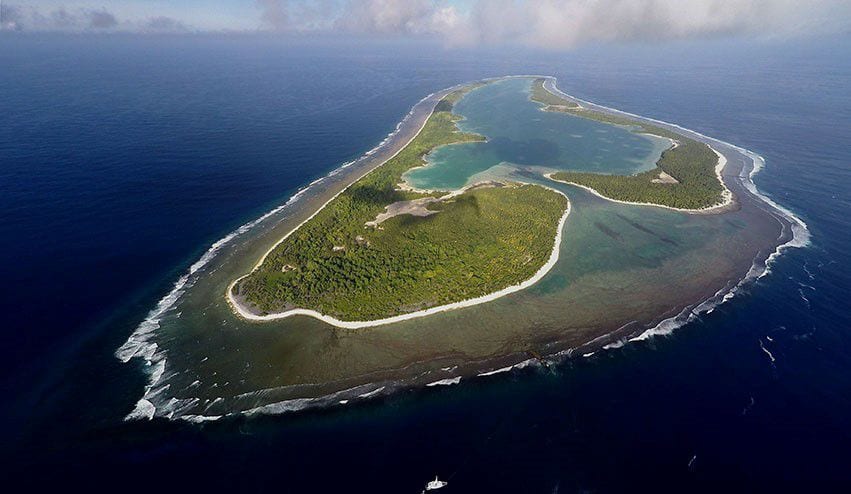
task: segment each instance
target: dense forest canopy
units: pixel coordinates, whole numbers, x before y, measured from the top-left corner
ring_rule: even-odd
[[[567,199],[561,194],[537,185],[506,184],[472,188],[449,199],[429,203],[427,207],[436,213],[423,217],[406,214],[393,217],[374,227],[365,225],[393,203],[428,197],[429,194],[400,190],[397,185],[405,171],[422,164],[426,154],[439,146],[484,140],[482,136],[460,132],[455,125],[460,117],[452,113],[453,104],[475,86],[469,86],[449,94],[440,101],[420,133],[397,155],[353,184],[275,248],[256,270],[236,284],[234,296],[259,313],[280,312],[294,308],[307,308],[344,320],[374,320],[485,295],[530,279],[549,258],[559,221],[567,206]]]
[[[629,202],[643,202],[684,209],[699,209],[713,206],[722,202],[724,189],[715,172],[718,161],[718,157],[707,144],[689,138],[658,126],[648,124],[622,116],[588,109],[548,91],[544,86],[546,79],[540,78],[533,81],[531,100],[547,105],[543,109],[550,111],[558,111],[611,124],[631,127],[634,132],[652,134],[671,139],[677,142],[676,146],[663,152],[655,169],[629,176],[578,172],[558,172],[550,176],[555,180],[573,183],[589,187],[606,197]],[[677,183],[661,183],[657,180],[663,171],[675,179]]]

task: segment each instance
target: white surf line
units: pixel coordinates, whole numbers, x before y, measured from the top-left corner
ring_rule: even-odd
[[[539,281],[554,267],[558,260],[562,238],[562,233],[571,209],[571,205],[568,199],[567,206],[559,221],[552,250],[549,259],[532,277],[520,283],[489,294],[423,310],[391,317],[374,320],[362,321],[343,321],[314,310],[298,308],[279,313],[259,315],[247,311],[233,298],[232,289],[237,280],[229,287],[227,295],[231,307],[243,318],[254,321],[270,321],[298,315],[303,315],[313,317],[333,326],[348,329],[357,329],[396,323],[439,313],[473,306],[492,301],[532,286]],[[555,189],[541,185],[543,187],[567,197],[564,193]]]
[[[691,135],[729,147],[751,159],[754,165],[748,174],[747,180],[742,180],[743,186],[755,196],[772,207],[793,224],[793,238],[785,244],[780,245],[766,261],[767,264],[781,254],[782,250],[791,247],[803,247],[809,244],[810,235],[806,223],[791,211],[775,202],[769,197],[761,193],[756,187],[753,178],[765,167],[765,160],[761,155],[739,146],[698,132],[673,123],[636,114],[594,103],[572,96],[560,90],[556,85],[557,80],[554,76],[536,75],[525,76],[550,79],[552,88],[545,88],[563,96],[585,104],[612,112],[670,127]],[[767,269],[760,277],[768,273]]]
[[[614,202],[629,205],[658,207],[688,213],[705,213],[726,207],[733,203],[733,195],[723,180],[722,173],[727,163],[727,158],[708,143],[704,143],[719,157],[714,171],[719,182],[723,188],[721,201],[713,205],[698,209],[680,208],[659,204],[644,202],[623,201],[605,196],[591,187],[568,181],[559,180],[552,177],[555,172],[545,174],[546,178],[554,181],[568,184],[582,188],[601,198]],[[555,78],[549,77],[547,79],[552,81],[554,91],[542,84],[543,89],[555,96],[565,96],[571,99],[592,105],[592,104],[566,94],[555,88]],[[637,131],[636,134],[650,135],[672,141],[672,145],[668,150],[674,149],[680,144],[673,139],[648,132]],[[596,106],[637,118],[655,122],[662,123],[654,120],[601,106]],[[542,111],[547,108],[543,106]]]
[[[510,371],[516,366],[512,365],[510,366],[500,368],[490,371],[477,374],[477,377],[483,377],[490,376]]]
[[[361,394],[356,397],[360,398],[369,398],[376,395],[381,392],[385,389],[385,386],[382,386],[378,388],[368,392]]]
[[[777,203],[759,191],[752,179],[765,167],[765,159],[759,154],[742,147],[698,132],[673,123],[639,115],[586,101],[563,92],[556,86],[557,79],[553,76],[531,75],[525,77],[547,78],[553,87],[544,87],[548,90],[587,105],[677,129],[687,135],[695,136],[728,147],[750,159],[753,165],[746,175],[739,174],[740,183],[755,197],[772,208],[791,225],[791,238],[786,242],[777,246],[773,252],[767,257],[760,268],[755,261],[745,277],[729,290],[722,289],[714,296],[690,311],[688,307],[678,315],[664,320],[655,326],[628,340],[628,342],[646,340],[655,336],[664,336],[670,334],[676,329],[690,322],[702,312],[709,312],[719,305],[732,299],[739,290],[749,282],[761,279],[771,273],[770,265],[788,248],[802,248],[810,244],[810,234],[807,224],[793,212]],[[721,293],[726,291],[721,300],[712,303]],[[716,166],[716,174],[720,170]]]
[[[441,386],[445,386],[459,384],[462,378],[460,377],[449,378],[443,379],[426,384],[427,387]]]
[[[545,173],[545,177],[555,182],[563,183],[582,188],[600,198],[613,202],[628,205],[657,207],[692,214],[704,214],[730,206],[733,202],[733,195],[721,178],[721,172],[727,163],[727,159],[710,145],[706,144],[718,157],[718,163],[715,168],[716,174],[724,189],[722,193],[722,201],[714,205],[696,209],[680,208],[659,204],[644,202],[638,202],[619,200],[603,195],[596,190],[588,186],[570,181],[566,181],[557,179],[551,176],[558,172]]]
[[[194,276],[198,273],[217,255],[218,251],[233,240],[297,201],[302,196],[314,185],[327,178],[335,176],[342,170],[372,155],[379,150],[397,134],[407,120],[413,116],[417,106],[441,92],[448,93],[464,86],[458,85],[422,97],[382,141],[356,160],[347,162],[320,178],[301,188],[285,202],[257,218],[246,223],[212,244],[199,260],[192,264],[187,272],[180,276],[169,291],[146,316],[124,343],[115,352],[115,356],[125,364],[134,358],[141,358],[146,361],[149,378],[142,396],[133,410],[124,419],[131,420],[143,418],[152,419],[157,409],[149,399],[153,399],[164,387],[154,388],[163,377],[167,359],[156,343],[150,341],[156,331],[160,326],[160,321],[167,311],[171,309],[194,282]]]
[[[807,225],[803,220],[788,209],[774,202],[770,197],[766,196],[759,191],[753,181],[753,177],[765,167],[765,159],[760,155],[749,150],[731,144],[727,144],[753,160],[754,166],[747,176],[747,181],[741,180],[747,190],[780,213],[785,218],[791,223],[792,238],[784,244],[778,245],[776,249],[769,255],[765,261],[765,269],[755,277],[759,279],[771,272],[770,265],[781,255],[783,251],[789,248],[799,248],[804,247],[810,244],[810,233]]]
[[[116,352],[116,357],[125,362],[137,357],[144,359],[148,363],[150,377],[144,392],[135,409],[125,419],[152,418],[157,410],[148,398],[152,399],[169,385],[153,389],[163,375],[166,359],[156,343],[148,341],[159,326],[159,322],[164,313],[173,306],[181,296],[190,278],[214,257],[219,249],[235,237],[243,233],[297,200],[310,187],[303,187],[283,205],[244,225],[213,244],[209,250],[190,268],[189,272],[180,277],[172,289],[157,305],[122,346]],[[555,86],[556,78],[549,75],[528,74],[487,78],[479,81],[484,83],[508,79],[529,78],[542,78],[552,80],[553,90],[568,98],[600,108],[671,127],[731,148],[751,159],[754,165],[746,176],[741,174],[742,183],[749,192],[773,208],[791,224],[792,238],[787,242],[778,246],[767,258],[761,271],[755,263],[743,279],[724,295],[723,299],[708,306],[709,310],[733,298],[734,294],[746,283],[754,279],[758,280],[770,273],[770,265],[788,248],[809,246],[810,234],[806,223],[791,211],[775,202],[756,188],[753,179],[765,166],[765,159],[759,154],[728,142],[713,138],[676,124],[638,115],[585,101],[562,92]],[[419,100],[391,133],[375,147],[356,160],[346,163],[327,176],[336,175],[339,171],[376,152],[398,132],[406,119],[413,115],[416,106],[434,96],[436,92],[428,95]],[[665,320],[629,341],[644,340],[656,335],[670,334],[675,329],[673,322],[677,317]],[[690,321],[706,306],[706,301],[691,312],[687,321],[677,324],[676,328]],[[512,366],[518,369],[534,363],[531,359]],[[450,92],[467,84],[460,84],[441,91]],[[258,411],[267,407],[257,407]]]

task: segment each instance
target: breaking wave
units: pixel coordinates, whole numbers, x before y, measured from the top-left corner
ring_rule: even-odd
[[[169,310],[173,309],[182,296],[195,282],[199,274],[217,255],[221,249],[266,220],[280,213],[297,202],[315,186],[370,157],[387,145],[413,116],[415,109],[437,93],[431,93],[418,101],[396,126],[382,141],[356,160],[346,162],[322,177],[318,178],[301,188],[284,203],[265,213],[261,216],[240,226],[212,244],[197,261],[193,263],[185,273],[180,276],[171,289],[146,316],[129,337],[113,354],[122,362],[126,363],[135,358],[141,358],[145,363],[145,370],[149,377],[142,397],[124,420],[151,419],[156,415],[171,416],[183,409],[189,408],[188,400],[178,400],[172,399],[156,407],[151,399],[168,387],[156,387],[166,372],[166,355],[153,339],[163,317]]]
[[[686,134],[690,134],[715,143],[731,148],[752,160],[752,166],[748,172],[743,166],[742,172],[738,177],[742,184],[749,192],[771,208],[774,213],[788,222],[790,231],[786,232],[787,224],[782,221],[781,238],[788,233],[790,237],[788,241],[777,246],[773,252],[762,262],[755,260],[745,277],[732,286],[722,289],[712,297],[693,308],[687,308],[677,315],[662,321],[652,328],[646,330],[627,341],[642,341],[657,336],[669,335],[676,329],[691,321],[703,313],[710,313],[719,305],[730,300],[745,286],[769,274],[771,266],[784,251],[790,248],[801,248],[810,245],[811,235],[805,221],[788,209],[778,204],[757,188],[753,179],[765,166],[765,159],[760,155],[748,149],[706,135],[669,122],[642,116],[586,101],[567,94],[558,89],[555,84],[556,78],[548,76],[539,76],[548,78],[548,90],[589,106],[674,128]],[[621,341],[616,345],[610,344],[603,347],[605,349],[618,348],[625,343]]]
[[[284,203],[256,219],[246,223],[216,242],[175,282],[171,291],[162,298],[125,342],[115,351],[115,356],[125,364],[136,357],[144,360],[149,378],[142,397],[124,420],[151,419],[155,416],[178,418],[194,423],[218,420],[222,415],[183,414],[198,405],[198,398],[158,400],[158,396],[169,388],[169,384],[157,386],[166,374],[166,355],[152,339],[164,315],[174,307],[185,291],[193,285],[198,275],[224,246],[295,203],[316,185],[375,154],[393,138],[413,115],[417,107],[437,93],[431,93],[419,101],[381,142],[358,159],[347,162],[299,190]],[[781,244],[761,263],[756,260],[744,278],[720,290],[707,300],[693,307],[688,307],[674,317],[664,319],[655,326],[629,339],[612,341],[601,348],[606,349],[621,348],[626,342],[643,341],[658,336],[668,335],[703,313],[710,313],[719,305],[733,298],[742,287],[770,273],[770,266],[787,249],[809,246],[811,237],[807,225],[802,219],[758,190],[752,179],[765,167],[765,159],[758,154],[735,145],[668,122],[642,116],[593,103],[569,95],[557,89],[554,76],[520,75],[483,80],[536,77],[548,78],[547,89],[583,104],[677,129],[682,132],[731,148],[751,159],[753,164],[750,170],[738,177],[746,189],[789,223],[790,232],[782,231],[781,236],[789,233],[789,240]],[[388,392],[388,387],[370,384],[320,397],[293,399],[265,405],[227,415],[277,414],[318,407],[349,403],[350,399],[369,399]],[[478,376],[490,376],[533,365],[532,359],[517,364],[478,374]],[[459,384],[461,377],[455,377],[432,382],[428,386]],[[444,90],[449,91],[462,85],[458,85]]]

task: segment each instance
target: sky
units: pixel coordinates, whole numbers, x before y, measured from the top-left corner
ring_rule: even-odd
[[[555,49],[568,49],[592,43],[662,42],[668,40],[737,37],[778,39],[851,33],[851,0],[426,0],[0,0],[0,27],[7,32],[126,33],[273,33],[290,36],[353,36],[391,38],[430,38],[451,46],[508,44]]]

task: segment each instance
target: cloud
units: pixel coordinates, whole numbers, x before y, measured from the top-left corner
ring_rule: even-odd
[[[168,33],[189,32],[193,30],[178,19],[163,15],[153,15],[149,17],[120,21],[114,13],[104,8],[97,9],[79,8],[70,10],[63,6],[47,11],[43,11],[33,7],[13,6],[2,4],[2,22],[3,30],[10,30],[44,32],[67,32],[80,33],[101,31],[118,32],[157,33]]]
[[[165,33],[176,33],[189,31],[189,28],[181,22],[173,18],[165,16],[157,16],[149,19],[144,23],[144,29],[146,32]]]
[[[772,38],[842,33],[851,35],[851,1],[847,0],[642,0],[255,0],[232,17],[210,16],[207,26],[191,27],[190,22],[205,22],[195,9],[175,7],[167,11],[157,2],[137,2],[131,10],[124,8],[130,0],[113,0],[109,10],[85,6],[86,0],[74,0],[75,10],[62,6],[62,0],[55,0],[53,9],[30,5],[24,0],[16,6],[3,0],[1,15],[3,30],[88,32],[92,31],[161,32],[228,30],[228,22],[232,22],[234,30],[275,32],[297,34],[393,37],[429,37],[441,40],[448,45],[505,44],[539,47],[561,50],[588,44],[646,42],[729,36]]]
[[[114,15],[104,9],[97,11],[91,11],[85,12],[89,22],[89,27],[95,29],[109,29],[118,25],[118,21]]]
[[[361,34],[396,35],[423,35],[448,34],[459,27],[463,21],[455,7],[440,1],[422,0],[366,0],[349,2],[334,26],[340,31]]]
[[[260,0],[264,24],[278,31],[297,32],[329,31],[333,33],[385,36],[433,36],[450,45],[479,44],[515,44],[556,49],[567,49],[589,43],[651,41],[728,36],[785,37],[813,34],[851,33],[851,2],[844,0],[812,0],[804,4],[794,0],[471,0],[462,7],[446,0],[344,0],[340,9],[315,9],[314,16],[305,15],[309,6],[326,5],[330,2],[293,2],[285,0]],[[315,18],[319,14],[331,15],[334,19],[317,22]]]
[[[295,1],[285,0],[256,0],[261,12],[260,18],[263,28],[278,32],[291,32],[299,33],[320,31],[327,32],[339,13],[337,6],[338,2],[330,0]]]
[[[21,9],[17,6],[0,3],[0,30],[4,30],[15,31],[22,30],[23,27],[21,23],[22,15]]]
[[[288,11],[289,6],[287,0],[257,0],[261,10],[261,19],[265,26],[273,30],[280,31],[289,29],[290,23],[290,17]]]
[[[64,7],[60,7],[60,8],[50,13],[50,18],[53,25],[60,29],[73,27],[79,20],[76,16],[69,13]]]
[[[592,42],[663,40],[731,35],[770,35],[791,36],[815,32],[848,31],[851,24],[851,4],[841,0],[814,0],[805,4],[789,0],[529,0],[525,2],[506,0],[477,1],[471,10],[468,29],[477,42],[511,42],[541,47],[568,48]]]

